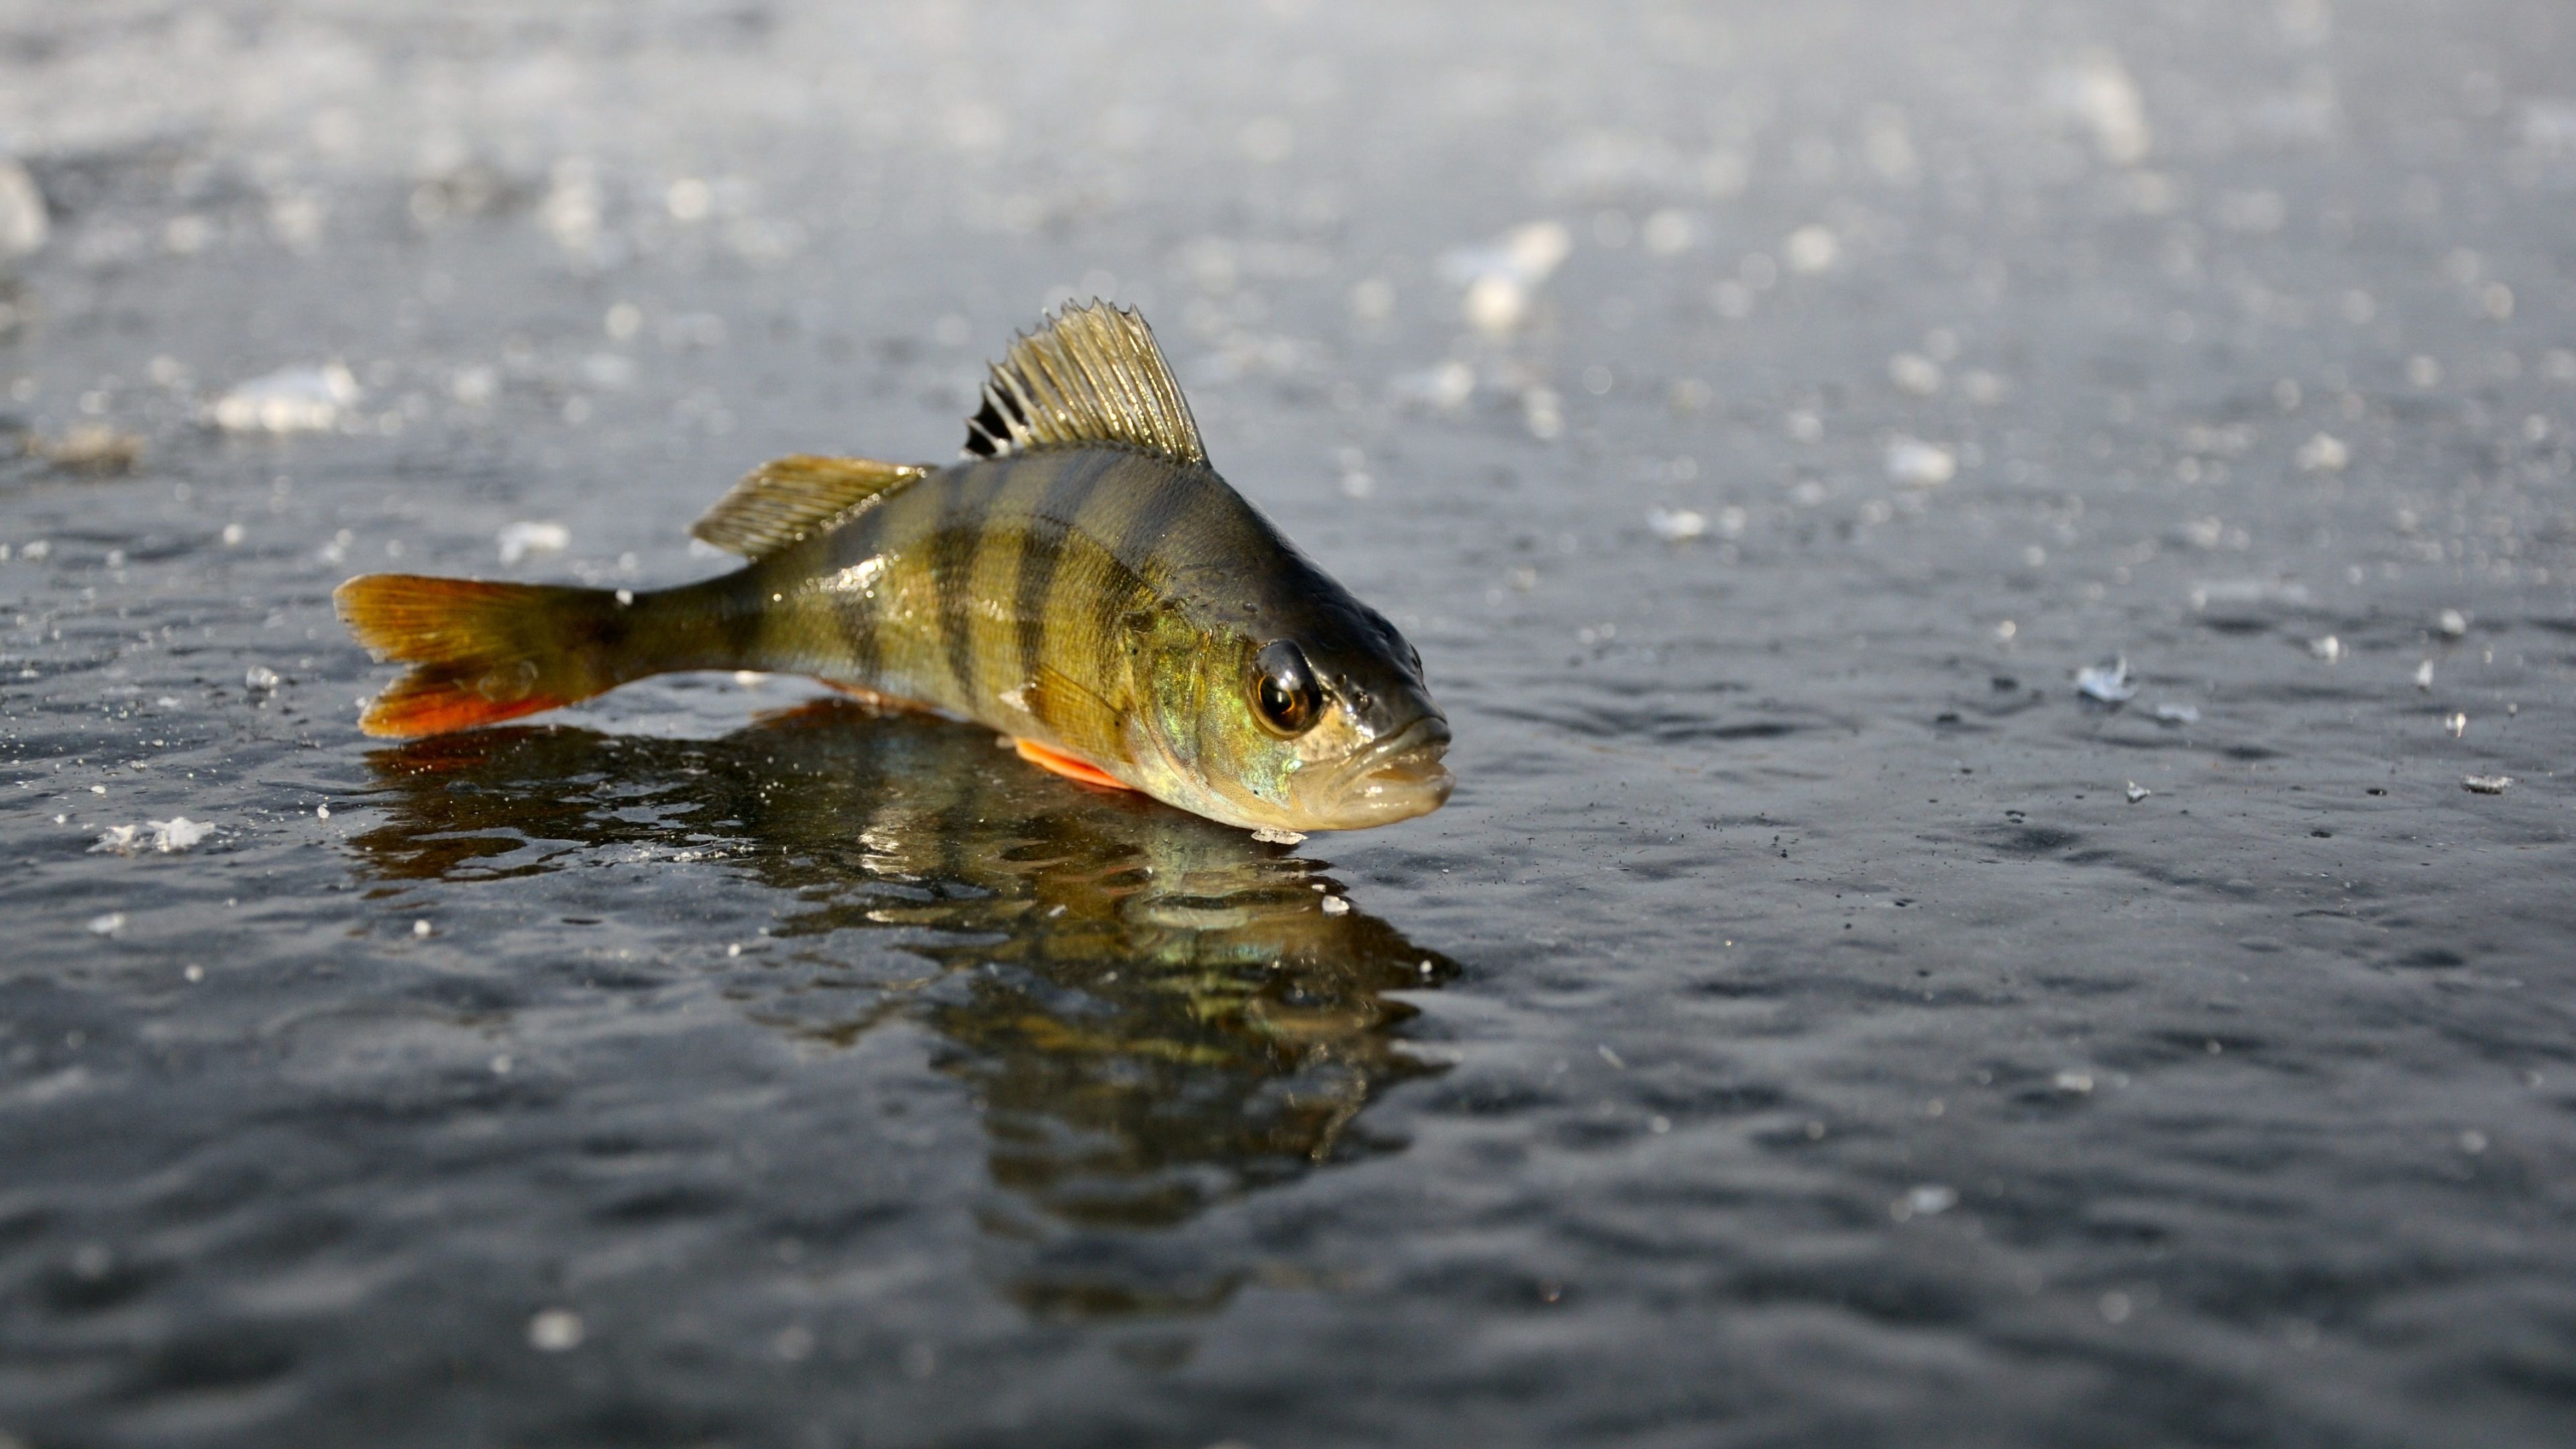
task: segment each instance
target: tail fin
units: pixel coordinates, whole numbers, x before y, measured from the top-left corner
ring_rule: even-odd
[[[403,575],[371,575],[350,579],[333,595],[339,614],[360,643],[380,658],[415,666],[368,706],[360,725],[370,736],[415,737],[491,724],[590,698],[629,678],[618,666],[627,629],[626,608],[613,591]]]

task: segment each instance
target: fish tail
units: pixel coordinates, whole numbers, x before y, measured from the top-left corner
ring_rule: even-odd
[[[351,578],[333,596],[339,614],[360,643],[382,659],[409,663],[413,668],[367,706],[360,726],[370,736],[417,737],[487,725],[587,699],[658,668],[636,659],[630,644],[634,595],[609,590],[387,574]]]

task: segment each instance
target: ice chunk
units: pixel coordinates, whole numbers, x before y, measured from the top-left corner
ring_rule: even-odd
[[[2446,717],[2444,723],[2446,730],[2455,738],[2463,738],[2469,717],[2463,712],[2453,712]]]
[[[569,530],[559,522],[521,520],[507,525],[496,535],[500,561],[505,565],[516,564],[529,555],[560,553],[569,546]]]
[[[1486,246],[1454,249],[1441,257],[1438,268],[1445,280],[1464,289],[1462,312],[1468,322],[1482,332],[1498,336],[1512,331],[1526,317],[1533,294],[1569,255],[1573,244],[1570,231],[1559,221],[1543,220],[1522,224]]]
[[[112,826],[101,832],[90,852],[131,856],[149,850],[165,854],[189,851],[212,833],[213,827],[179,816],[166,821],[148,821],[144,826],[126,825]]]
[[[124,912],[109,912],[91,918],[85,925],[91,933],[103,936],[113,936],[119,934],[127,924],[127,918]]]
[[[1841,244],[1835,233],[1823,224],[1811,224],[1793,231],[1782,243],[1782,255],[1792,271],[1802,275],[1815,275],[1831,269],[1840,258]]]
[[[2116,705],[2123,704],[2134,697],[2137,692],[2131,670],[2124,657],[2116,657],[2103,663],[2077,671],[2076,688],[2082,696],[2105,704]]]
[[[2187,597],[2194,611],[2233,615],[2262,612],[2268,607],[2296,608],[2306,605],[2311,597],[2303,584],[2252,579],[2196,581],[2190,588]]]
[[[58,439],[34,442],[30,448],[58,468],[70,472],[103,475],[131,472],[140,460],[144,441],[139,436],[96,423],[72,427]]]
[[[2149,797],[2154,792],[2132,781],[2126,783],[2124,793],[2128,802],[2134,805]]]
[[[1341,475],[1340,486],[1344,496],[1356,499],[1363,499],[1373,495],[1376,483],[1367,470],[1365,452],[1355,447],[1344,447],[1338,451],[1337,458]]]
[[[1555,439],[1563,433],[1564,417],[1559,396],[1553,389],[1541,386],[1528,388],[1521,395],[1523,421],[1532,436],[1543,441]]]
[[[1923,1184],[1911,1189],[1891,1206],[1891,1216],[1901,1223],[1915,1216],[1936,1216],[1956,1206],[1958,1195],[1954,1188],[1939,1184]]]
[[[617,353],[594,353],[585,357],[582,363],[583,376],[590,385],[605,390],[621,390],[632,385],[638,374],[638,367],[631,357]]]
[[[2295,456],[2296,465],[2304,472],[2340,472],[2350,463],[2350,449],[2345,443],[2329,434],[2319,431],[2297,449]]]
[[[2116,54],[2102,49],[2048,73],[2043,84],[2043,101],[2051,111],[2090,130],[2101,158],[2115,165],[2131,165],[2145,158],[2152,145],[2152,134],[2144,114],[2140,91]]]
[[[33,254],[44,246],[50,233],[48,213],[43,196],[25,167],[14,159],[0,157],[0,260],[12,260]]]
[[[1294,845],[1302,842],[1307,838],[1305,834],[1295,831],[1271,827],[1262,827],[1251,831],[1251,838],[1259,842],[1284,845]]]
[[[2455,638],[2464,636],[2468,627],[2468,619],[2460,610],[2447,608],[2440,611],[2437,622],[2440,630],[2444,635]]]
[[[1908,351],[1891,357],[1888,368],[1891,381],[1902,391],[1915,396],[1928,396],[1938,392],[1943,384],[1943,370],[1932,358]]]
[[[541,222],[563,250],[580,259],[594,259],[600,248],[603,196],[591,163],[585,157],[567,157],[557,161],[552,169],[551,189],[538,210]]]
[[[567,1309],[551,1308],[532,1315],[527,1328],[528,1340],[531,1346],[542,1352],[557,1353],[568,1351],[580,1346],[586,1334],[585,1324],[579,1315]]]
[[[1426,405],[1440,411],[1453,411],[1468,401],[1476,386],[1475,370],[1463,361],[1451,360],[1417,373],[1408,374],[1395,380],[1394,390],[1402,400]]]
[[[1319,902],[1325,915],[1338,917],[1348,914],[1352,909],[1350,902],[1342,897],[1327,895]]]
[[[2213,550],[2221,546],[2227,535],[2225,523],[2220,519],[2214,516],[2186,519],[2175,533],[2181,541],[2193,547],[2205,550]]]
[[[263,693],[272,692],[278,688],[281,682],[280,677],[274,670],[266,666],[254,665],[245,672],[245,686],[249,691]]]
[[[2501,795],[2515,783],[2514,778],[2503,775],[2473,775],[2464,776],[2463,787],[2470,792],[2491,795]]]
[[[1683,509],[1670,510],[1659,507],[1650,512],[1648,521],[1650,527],[1659,538],[1669,542],[1681,542],[1699,538],[1707,532],[1710,523],[1705,515],[1693,510]]]
[[[2194,705],[2175,703],[2161,703],[2155,707],[2154,716],[2159,723],[2179,725],[2188,725],[2198,722],[2201,713]]]
[[[1885,467],[1891,480],[1906,487],[1935,487],[1951,481],[1957,474],[1957,459],[1949,449],[1905,435],[1899,435],[1889,443],[1885,456]]]
[[[287,368],[241,384],[216,401],[211,410],[212,421],[229,431],[283,433],[332,430],[361,395],[354,375],[343,365],[334,361],[325,365]]]
[[[2414,677],[2415,686],[2419,691],[2428,692],[2432,689],[2434,675],[2434,665],[2432,660],[2426,659],[2420,662]]]
[[[2330,635],[2311,640],[2307,648],[2313,656],[2330,664],[2338,663],[2345,652],[2344,647],[2337,636]]]
[[[1466,319],[1479,330],[1492,335],[1508,333],[1526,316],[1529,303],[1528,288],[1517,280],[1500,276],[1481,277],[1469,286],[1461,307]]]

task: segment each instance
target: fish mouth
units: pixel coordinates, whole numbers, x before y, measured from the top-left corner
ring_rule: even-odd
[[[1430,714],[1358,754],[1341,772],[1335,796],[1315,828],[1350,829],[1385,824],[1429,813],[1447,801],[1454,787],[1454,777],[1442,760],[1453,736],[1444,717]]]

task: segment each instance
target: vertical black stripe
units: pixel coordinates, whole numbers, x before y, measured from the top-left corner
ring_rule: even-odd
[[[739,669],[768,667],[764,657],[764,638],[773,610],[769,595],[784,589],[773,589],[770,579],[778,570],[763,559],[719,581],[721,588],[713,619],[723,661],[708,661],[706,667]]]
[[[1159,571],[1155,567],[1156,545],[1164,542],[1179,519],[1191,510],[1213,480],[1211,475],[1159,459],[1135,459],[1137,466],[1122,470],[1132,496],[1115,529],[1095,530],[1113,562],[1133,581],[1126,589],[1104,589],[1092,611],[1098,638],[1106,644],[1121,637],[1120,619],[1152,594]]]
[[[1000,676],[1016,657],[1016,641],[998,641],[993,638],[998,621],[992,615],[1019,571],[1028,547],[1027,517],[1033,502],[1062,470],[1062,457],[1042,457],[1015,461],[982,505],[978,521],[979,535],[966,580],[965,632],[969,642],[970,696],[979,705],[986,696],[1012,687],[1017,681]]]
[[[1045,609],[1047,628],[1043,649],[1047,658],[1097,692],[1112,711],[1134,706],[1120,682],[1128,679],[1129,615],[1151,603],[1154,591],[1136,564],[1189,486],[1187,472],[1168,461],[1134,452],[1116,453],[1081,508],[1062,546],[1068,560],[1060,561]],[[1057,725],[1066,740],[1109,759],[1126,757],[1118,719],[1100,717],[1097,708],[1084,708]],[[1083,591],[1077,598],[1067,592],[1076,585]]]
[[[1176,517],[1185,511],[1194,487],[1203,487],[1204,480],[1195,471],[1157,459],[1140,461],[1144,465],[1130,470],[1136,497],[1115,532],[1103,537],[1115,557],[1142,575],[1149,543],[1159,540]]]
[[[807,667],[819,677],[872,689],[881,689],[882,656],[879,629],[881,604],[872,594],[884,585],[881,577],[867,592],[840,584],[840,574],[882,554],[888,507],[881,505],[831,531],[821,542],[822,552],[811,566],[831,585],[821,590],[802,632]],[[935,476],[915,486],[935,487]]]
[[[1059,469],[1039,502],[1030,510],[1025,541],[1014,586],[1014,603],[1019,677],[1023,681],[1037,680],[1039,667],[1046,658],[1051,617],[1050,592],[1070,541],[1073,521],[1121,455],[1104,449],[1061,456]],[[1052,729],[1058,727],[1060,710],[1044,689],[1028,697],[1033,714]]]
[[[942,502],[940,516],[926,549],[936,606],[934,613],[940,651],[956,687],[952,703],[971,711],[975,701],[968,608],[971,601],[973,564],[981,536],[985,506],[1022,461],[1015,458],[965,465],[951,471],[955,481]]]

